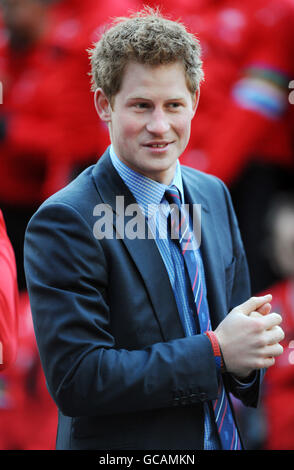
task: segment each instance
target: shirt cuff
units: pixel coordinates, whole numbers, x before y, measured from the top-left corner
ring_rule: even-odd
[[[254,383],[256,380],[257,375],[257,371],[255,370],[247,377],[242,378],[237,376],[233,374],[231,374],[231,376],[238,386],[242,388],[251,387]]]

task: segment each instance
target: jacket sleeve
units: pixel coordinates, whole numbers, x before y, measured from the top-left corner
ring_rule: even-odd
[[[17,350],[18,322],[17,318],[18,300],[18,292],[16,268],[15,258],[12,246],[6,232],[5,222],[1,210],[0,213],[0,297],[0,370],[5,369],[13,363],[15,359]]]
[[[176,339],[166,342],[157,342],[141,349],[128,350],[117,347],[111,326],[112,316],[105,292],[109,290],[108,281],[111,268],[107,254],[102,248],[101,243],[94,238],[92,228],[76,209],[64,203],[46,203],[31,219],[26,233],[24,254],[27,282],[36,336],[42,363],[50,393],[63,414],[73,416],[103,415],[178,406],[214,399],[217,395],[217,374],[210,342],[205,335]]]

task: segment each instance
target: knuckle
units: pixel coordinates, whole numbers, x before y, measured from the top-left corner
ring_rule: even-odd
[[[263,335],[259,335],[255,342],[255,345],[258,350],[262,350],[267,346],[267,342],[264,336]]]
[[[282,345],[280,344],[278,344],[278,351],[279,355],[282,355],[284,351],[284,349]]]
[[[264,325],[263,318],[261,317],[257,317],[253,316],[255,317],[250,317],[252,318],[254,331],[257,333],[262,333],[260,332],[264,331]]]
[[[278,337],[278,341],[282,341],[285,337],[285,334],[282,328],[278,327],[277,326]]]
[[[285,335],[282,329],[277,326],[273,327],[272,331],[269,332],[269,336],[270,340],[269,339],[269,344],[275,344],[280,342],[284,339]]]
[[[282,317],[281,315],[277,313],[273,313],[273,315],[275,315],[276,320],[277,324],[283,323],[282,322]]]

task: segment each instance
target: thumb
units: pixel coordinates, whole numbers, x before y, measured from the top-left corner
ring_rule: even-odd
[[[262,315],[266,315],[270,313],[272,307],[270,303],[266,303],[262,305],[258,310],[258,312]]]
[[[258,297],[252,297],[250,298],[246,301],[238,306],[234,308],[234,310],[236,309],[240,312],[246,315],[250,315],[252,311],[258,311],[265,304],[269,303],[272,299],[272,294],[262,296]]]

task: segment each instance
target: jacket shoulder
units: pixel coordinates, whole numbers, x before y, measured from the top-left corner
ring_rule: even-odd
[[[83,200],[87,199],[92,198],[95,193],[95,186],[93,182],[92,175],[93,170],[95,166],[94,164],[86,169],[64,187],[44,201],[41,207],[51,204],[56,204],[60,203],[67,204],[71,205],[77,208],[82,204]]]
[[[47,214],[52,211],[60,213],[75,213],[87,222],[91,222],[92,223],[94,207],[101,202],[99,194],[97,191],[93,177],[93,170],[96,165],[92,165],[85,170],[74,179],[67,185],[44,201],[40,206],[32,218],[33,219],[39,218],[43,214]]]

